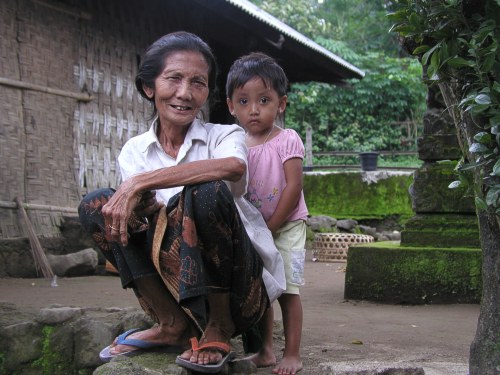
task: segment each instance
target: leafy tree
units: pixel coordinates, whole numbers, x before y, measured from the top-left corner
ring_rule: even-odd
[[[389,20],[385,17],[393,2],[386,0],[278,0],[273,1],[267,0],[252,0],[255,4],[302,33],[312,39],[323,38],[348,42],[351,49],[359,53],[369,51],[383,51],[392,56],[399,55],[402,50],[395,35],[388,32],[391,25]]]
[[[404,53],[397,40],[396,34],[387,32],[389,31],[391,24],[386,16],[391,6],[391,2],[386,0],[325,0],[318,7],[317,12],[324,18],[327,23],[331,25],[328,29],[333,32],[329,35],[339,40],[348,41],[350,47],[359,53],[373,51],[383,51],[386,55],[395,57],[400,56]]]
[[[316,0],[250,0],[255,4],[261,8],[307,36],[312,39],[318,36],[328,37],[332,32],[331,26],[318,12],[320,8],[320,3]]]
[[[462,178],[450,187],[454,187],[467,182],[463,175],[467,171],[472,172],[472,182],[477,210],[483,255],[483,294],[477,331],[470,351],[470,375],[491,375],[499,373],[500,361],[500,171],[500,0],[397,0],[398,10],[390,16],[395,25],[393,29],[403,37],[403,46],[418,57],[427,71],[427,82],[432,85],[438,85],[449,111],[453,118],[464,157],[463,165],[459,168]]]
[[[286,124],[300,133],[305,140],[305,128],[310,126],[313,130],[313,151],[358,151],[415,149],[414,139],[410,139],[410,134],[402,134],[401,122],[408,122],[411,129],[420,129],[426,90],[421,81],[421,66],[412,59],[397,59],[394,51],[400,48],[393,35],[389,34],[389,24],[385,15],[385,0],[376,0],[368,3],[362,0],[326,0],[322,3],[315,0],[292,0],[262,1],[254,0],[256,4],[334,53],[365,71],[366,75],[362,81],[352,80],[349,87],[341,88],[337,86],[312,82],[292,85],[289,95]],[[368,36],[375,31],[375,35],[371,41]],[[358,45],[351,45],[355,37]],[[380,45],[385,45],[385,49],[380,50]]]
[[[289,95],[289,107],[287,111],[287,126],[296,130],[305,138],[305,128],[310,127],[314,130],[314,151],[335,151],[404,150],[415,149],[414,139],[408,134],[402,134],[400,124],[407,122],[410,127],[420,126],[422,114],[425,108],[425,88],[421,80],[421,68],[416,60],[392,58],[377,52],[371,52],[364,54],[357,54],[347,48],[344,44],[326,39],[317,40],[333,52],[348,55],[353,64],[364,69],[366,76],[363,80],[351,82],[351,87],[342,88],[332,85],[316,83],[294,84]]]

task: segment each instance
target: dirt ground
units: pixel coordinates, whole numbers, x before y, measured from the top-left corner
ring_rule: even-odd
[[[467,375],[469,348],[475,333],[479,311],[479,305],[433,305],[411,306],[389,305],[360,301],[348,301],[343,298],[344,280],[343,263],[312,262],[309,250],[305,272],[306,283],[301,292],[304,315],[302,346],[302,355],[304,362],[303,374],[321,374],[321,364],[329,363],[361,366],[376,363],[381,367],[413,365],[424,368],[426,375]],[[139,307],[132,292],[121,289],[118,278],[113,276],[93,276],[89,277],[59,278],[57,287],[50,287],[50,282],[43,279],[0,279],[0,302],[13,303],[20,307],[42,308],[55,304],[66,306],[93,307]],[[275,349],[278,356],[283,347],[283,340],[277,340]],[[275,319],[281,319],[279,308],[275,307]],[[259,374],[270,374],[271,368],[259,370]]]

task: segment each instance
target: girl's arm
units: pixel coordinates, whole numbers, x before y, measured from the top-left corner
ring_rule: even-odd
[[[121,184],[107,204],[103,207],[102,211],[107,229],[112,227],[117,229],[110,231],[111,239],[124,245],[128,244],[127,231],[127,224],[131,214],[141,200],[142,194],[147,191],[169,188],[212,181],[218,180],[237,181],[243,176],[246,171],[246,165],[244,161],[235,157],[195,161],[149,172],[138,174],[127,179]]]
[[[267,222],[267,226],[273,234],[283,225],[290,214],[295,208],[300,198],[303,187],[302,158],[292,158],[285,161],[284,166],[286,185],[281,194],[281,196],[275,211],[271,217]]]

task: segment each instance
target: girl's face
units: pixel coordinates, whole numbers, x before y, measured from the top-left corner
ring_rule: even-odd
[[[149,98],[154,98],[154,102],[158,112],[160,123],[163,126],[185,126],[191,124],[208,98],[209,92],[208,83],[209,67],[204,57],[201,53],[194,51],[179,51],[172,53],[166,57],[165,64],[165,68],[155,80],[154,88],[144,87],[145,92]]]
[[[272,127],[277,116],[285,110],[287,97],[285,96],[280,97],[276,91],[271,87],[267,87],[264,82],[260,77],[255,77],[250,80],[242,87],[235,89],[231,98],[227,98],[227,104],[232,115],[237,117],[238,121],[250,135],[261,135],[268,132]]]

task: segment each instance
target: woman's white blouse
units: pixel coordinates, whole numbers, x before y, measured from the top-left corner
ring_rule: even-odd
[[[244,130],[239,125],[227,125],[204,123],[197,119],[191,125],[186,135],[184,142],[179,151],[176,159],[166,154],[160,144],[156,135],[156,118],[149,130],[144,133],[132,138],[125,143],[118,157],[118,161],[123,181],[137,174],[195,161],[231,157],[236,157],[242,160],[247,164],[247,148],[245,144]],[[274,244],[272,235],[258,210],[243,197],[246,192],[247,173],[239,181],[235,182],[226,181],[234,197],[241,219],[249,237],[264,263],[263,279],[271,302],[281,295],[286,287],[284,268],[281,256]],[[156,190],[156,198],[166,204],[172,196],[184,188],[181,186],[173,188]]]

